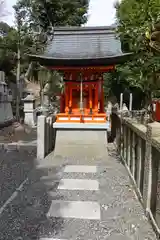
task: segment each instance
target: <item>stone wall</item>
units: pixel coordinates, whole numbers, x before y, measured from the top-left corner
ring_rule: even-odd
[[[115,141],[118,153],[126,167],[135,186],[136,192],[140,200],[144,207],[146,215],[151,221],[157,233],[160,235],[160,123],[156,122],[145,124],[145,125],[137,122],[130,117],[124,117],[114,114],[114,120],[112,123],[112,128],[114,128],[114,132],[116,136]]]

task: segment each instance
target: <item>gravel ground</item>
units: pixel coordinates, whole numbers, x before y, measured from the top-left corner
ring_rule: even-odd
[[[116,157],[115,152],[112,145],[109,145],[109,150],[108,152],[105,144],[101,145],[103,134],[97,135],[93,133],[90,139],[87,134],[84,142],[82,134],[78,142],[70,140],[73,136],[68,134],[65,138],[58,136],[58,144],[62,144],[61,150],[59,147],[55,149],[55,153],[51,153],[44,161],[34,161],[33,157],[27,158],[28,166],[26,172],[26,176],[30,169],[31,171],[28,176],[29,180],[17,197],[9,204],[5,210],[0,216],[0,240],[29,240],[50,238],[54,239],[83,240],[122,240],[155,240],[156,237],[149,223],[145,217],[142,207],[136,197],[126,170]],[[99,220],[95,220],[55,217],[47,217],[47,213],[50,211],[50,207],[53,200],[70,201],[95,201],[100,205],[101,217]],[[99,191],[95,191],[61,190],[57,188],[59,182],[62,178],[75,179],[91,179],[99,181]],[[97,173],[64,173],[64,166],[73,164],[77,165],[97,166]],[[100,138],[100,146],[94,143]],[[84,149],[88,141],[89,147]],[[68,153],[67,148],[66,138],[68,142]],[[23,166],[27,166],[26,161]],[[24,173],[16,175],[22,176]],[[61,208],[56,210],[60,212]],[[11,179],[9,178],[8,186]],[[79,149],[81,145],[81,152]]]
[[[26,142],[30,142],[36,140],[37,136],[36,128],[32,128],[24,124],[21,124],[17,122],[14,122],[13,124],[7,127],[0,129],[0,144],[3,143],[7,143]]]
[[[34,168],[36,154],[36,150],[33,149],[29,151],[11,151],[9,152],[1,150],[0,153],[0,208],[4,203],[12,194],[27,177],[29,172]]]

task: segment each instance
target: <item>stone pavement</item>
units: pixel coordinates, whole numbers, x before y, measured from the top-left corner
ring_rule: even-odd
[[[108,145],[108,151],[104,141],[105,137],[104,132],[96,133],[95,132],[82,134],[77,132],[73,133],[67,132],[62,133],[58,133],[55,152],[50,154],[45,160],[37,162],[34,168],[28,177],[28,181],[19,194],[5,210],[0,216],[0,239],[9,240],[29,240],[33,239],[46,240],[119,240],[155,240],[156,238],[151,226],[145,217],[143,209],[136,196],[125,168],[116,156],[112,145]],[[77,142],[73,140],[78,136]]]

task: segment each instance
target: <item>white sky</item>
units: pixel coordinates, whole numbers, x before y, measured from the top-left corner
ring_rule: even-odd
[[[114,24],[115,13],[114,6],[115,0],[90,0],[89,15],[89,17],[88,21],[86,25],[89,26],[104,26],[111,25],[113,22]],[[6,21],[8,24],[13,25],[14,23],[14,13],[12,7],[16,2],[16,0],[6,0],[6,7],[8,14],[8,16],[3,20]]]
[[[104,26],[111,25],[113,22],[114,24],[115,12],[114,6],[115,0],[90,0],[89,14],[89,18],[87,24],[85,25],[90,26]]]

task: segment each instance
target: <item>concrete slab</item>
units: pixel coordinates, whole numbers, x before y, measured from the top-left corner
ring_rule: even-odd
[[[85,191],[89,190],[93,191],[94,190],[99,190],[99,184],[97,180],[80,179],[61,179],[58,186],[58,189],[65,190],[87,190]]]
[[[101,217],[100,211],[100,207],[99,203],[95,202],[79,201],[69,201],[53,200],[50,207],[47,217],[53,217],[68,218],[83,219],[96,220],[100,220],[100,215]]]
[[[55,238],[57,239],[50,237],[52,238],[41,238],[38,240],[67,240],[65,239],[59,239]]]
[[[67,172],[70,173],[96,173],[97,171],[97,167],[95,166],[79,165],[69,165],[64,168],[64,172],[67,173]]]

